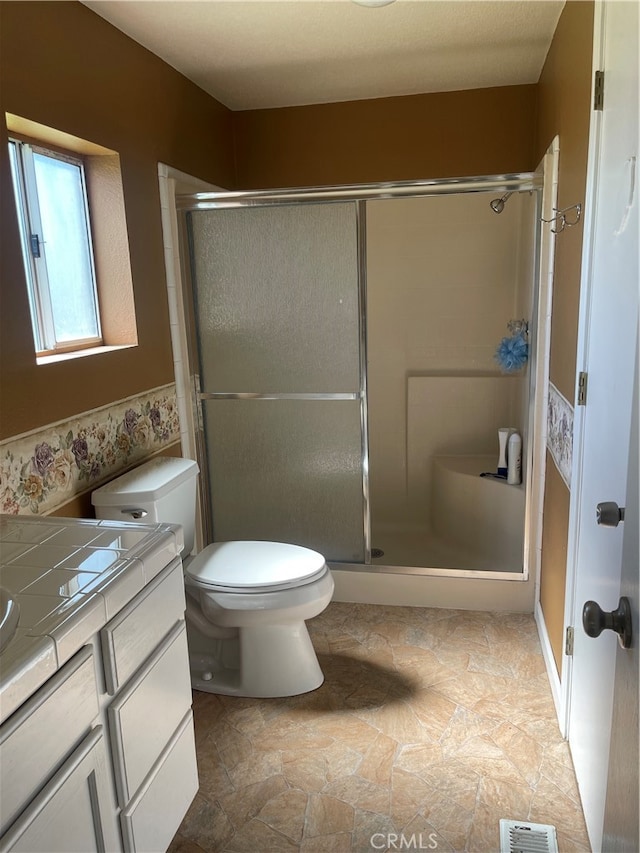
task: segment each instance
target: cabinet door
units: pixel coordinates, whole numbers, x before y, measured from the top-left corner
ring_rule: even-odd
[[[0,832],[8,828],[37,793],[89,730],[99,711],[95,679],[95,666],[91,647],[85,647],[48,681],[0,727]]]
[[[115,818],[115,806],[108,778],[102,727],[98,726],[84,740],[23,814],[0,840],[0,852],[31,853],[87,853],[123,850]]]

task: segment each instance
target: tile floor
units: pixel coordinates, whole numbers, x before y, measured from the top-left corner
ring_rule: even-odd
[[[334,603],[308,625],[325,675],[325,683],[314,693],[286,699],[241,699],[194,693],[200,790],[169,850],[173,853],[227,852],[232,853],[326,853],[428,850],[485,853],[499,850],[499,819],[505,818],[555,824],[561,853],[590,850],[568,748],[560,736],[532,615]]]

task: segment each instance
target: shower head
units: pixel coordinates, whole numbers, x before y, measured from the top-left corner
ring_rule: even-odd
[[[501,198],[495,199],[490,202],[490,207],[495,213],[499,214],[504,210],[505,203],[513,192],[506,192]]]

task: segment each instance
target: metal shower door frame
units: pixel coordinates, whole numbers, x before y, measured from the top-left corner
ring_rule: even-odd
[[[490,176],[467,177],[433,180],[268,190],[203,193],[177,196],[175,200],[179,226],[181,264],[184,280],[190,285],[183,288],[184,311],[188,349],[188,362],[191,385],[193,420],[196,427],[195,441],[197,460],[200,468],[199,491],[203,544],[213,541],[211,494],[204,430],[202,402],[213,399],[291,399],[360,400],[364,565],[371,566],[371,510],[370,506],[367,377],[366,201],[373,200],[494,191],[498,193],[540,190],[541,176],[531,172]],[[197,348],[195,344],[197,338],[193,292],[193,250],[187,226],[187,216],[192,211],[235,209],[245,207],[295,206],[335,202],[355,203],[359,324],[359,363],[360,385],[358,393],[299,393],[266,394],[246,393],[204,393],[201,387]]]

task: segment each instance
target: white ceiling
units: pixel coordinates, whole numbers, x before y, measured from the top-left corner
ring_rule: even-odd
[[[399,0],[385,7],[366,8],[348,0],[127,0],[84,0],[84,4],[168,63],[229,108],[237,110],[298,105],[537,82],[565,0]]]

